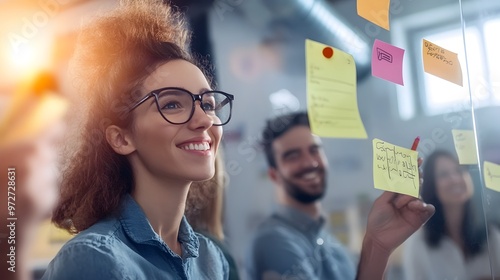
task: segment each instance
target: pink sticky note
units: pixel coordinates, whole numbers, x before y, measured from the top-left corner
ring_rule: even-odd
[[[384,42],[376,39],[373,46],[372,53],[372,75],[404,86],[403,79],[402,71],[403,63],[403,58],[405,50]]]

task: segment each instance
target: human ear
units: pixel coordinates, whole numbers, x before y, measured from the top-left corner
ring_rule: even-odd
[[[135,151],[136,149],[129,135],[128,131],[119,127],[115,125],[111,125],[106,128],[105,135],[106,133],[106,139],[108,143],[115,152],[122,155],[127,155]]]
[[[270,167],[268,170],[268,175],[272,181],[273,183],[277,183],[278,185],[279,181],[279,177],[277,173],[277,169],[273,167]]]

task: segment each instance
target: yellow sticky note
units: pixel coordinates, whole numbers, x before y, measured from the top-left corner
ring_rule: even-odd
[[[415,197],[419,196],[419,187],[418,153],[412,150],[394,145],[379,139],[373,139],[373,168],[374,188],[404,194]]]
[[[307,105],[309,116],[311,131],[321,137],[348,138],[367,138],[367,134],[361,119],[357,102],[357,91],[355,62],[351,55],[329,46],[307,39],[306,40],[306,69]]]
[[[485,184],[486,187],[490,189],[495,191],[500,192],[500,165],[485,161],[483,167],[483,172]]]
[[[357,11],[358,15],[375,24],[379,26],[388,30],[390,29],[389,24],[389,14],[390,0],[357,0]]]
[[[461,86],[463,86],[463,80],[461,67],[460,62],[456,53],[452,52],[430,42],[424,39],[422,47],[424,71],[428,73],[449,81]]]
[[[468,165],[469,164],[478,164],[476,149],[476,145],[474,133],[472,130],[459,130],[453,129],[452,131],[455,147],[459,160],[460,164]]]

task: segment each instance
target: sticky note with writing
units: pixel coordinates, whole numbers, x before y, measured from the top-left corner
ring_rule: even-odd
[[[473,164],[478,164],[476,149],[476,145],[474,132],[471,130],[461,130],[453,129],[452,131],[455,147],[459,160],[460,164],[468,165]]]
[[[488,188],[495,191],[500,192],[500,165],[495,164],[487,161],[485,161],[483,166],[483,170],[485,185]]]
[[[374,188],[404,194],[415,197],[419,197],[419,186],[418,153],[415,151],[394,145],[379,139],[373,139],[373,168]]]
[[[357,0],[357,11],[358,15],[375,24],[387,30],[391,29],[390,28],[389,23],[389,16],[390,0]]]
[[[463,86],[463,80],[461,67],[460,62],[457,54],[441,47],[428,41],[423,38],[422,49],[423,57],[424,71],[428,73],[449,81],[461,86]]]
[[[321,137],[344,138],[367,138],[367,134],[361,119],[357,102],[357,91],[355,62],[352,56],[342,51],[326,45],[307,39],[306,40],[306,73],[307,105],[310,124],[312,132]],[[324,50],[332,50],[327,52]]]
[[[403,85],[403,73],[402,75],[403,63],[404,49],[399,48],[392,45],[376,39],[373,46],[372,53],[372,75],[398,84]]]

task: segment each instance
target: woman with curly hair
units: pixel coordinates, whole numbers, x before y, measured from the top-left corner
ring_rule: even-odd
[[[192,182],[211,179],[215,171],[214,163],[222,134],[222,126],[230,121],[233,95],[213,90],[209,78],[188,52],[189,35],[182,16],[160,1],[146,1],[125,1],[116,9],[92,20],[80,33],[74,60],[71,65],[79,82],[78,93],[84,108],[81,125],[77,126],[78,136],[66,154],[68,158],[63,173],[60,200],[53,215],[53,223],[77,235],[64,246],[49,266],[43,279],[228,279],[228,264],[219,248],[206,238],[194,232],[184,216],[186,200]]]

